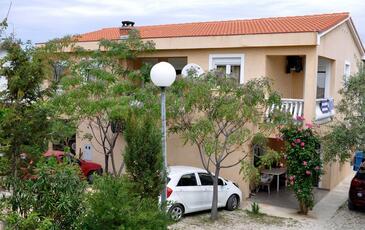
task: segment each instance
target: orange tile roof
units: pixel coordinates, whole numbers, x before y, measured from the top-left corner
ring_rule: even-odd
[[[140,34],[143,39],[162,38],[183,37],[208,36],[240,35],[259,34],[282,33],[311,32],[323,32],[349,17],[349,13],[340,13],[313,15],[283,17],[267,18],[243,20],[216,21],[210,22],[201,22],[177,24],[156,25],[146,26],[140,26],[134,27],[140,31]],[[103,39],[119,39],[121,35],[127,33],[119,27],[113,28],[105,28],[100,30],[79,35],[78,41],[97,41]]]

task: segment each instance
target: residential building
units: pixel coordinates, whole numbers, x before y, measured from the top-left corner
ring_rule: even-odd
[[[273,86],[282,96],[283,108],[294,116],[304,116],[307,120],[319,124],[331,122],[336,113],[334,107],[340,98],[338,92],[347,78],[358,71],[358,66],[364,58],[365,50],[349,13],[335,13],[330,14],[239,20],[188,23],[147,26],[134,26],[128,23],[120,27],[108,28],[80,35],[77,44],[87,49],[97,49],[99,39],[121,40],[128,36],[128,31],[132,28],[139,30],[142,39],[154,41],[156,49],[153,53],[142,55],[132,64],[136,69],[144,62],[154,64],[164,60],[171,63],[179,75],[186,64],[193,63],[198,65],[206,71],[220,69],[236,80],[239,85],[258,77],[269,77],[274,81]],[[173,165],[189,165],[201,167],[200,159],[195,147],[184,143],[179,135],[169,135],[167,143],[168,147],[168,164]],[[321,177],[318,187],[330,190],[351,172],[350,164],[340,165],[336,162],[325,166],[326,173]],[[249,193],[248,183],[244,181],[239,173],[240,166],[222,170],[222,176],[231,179],[239,184],[246,197]],[[103,155],[93,151],[90,158],[94,161],[104,162]],[[119,138],[115,152],[119,156],[124,145],[123,138]],[[77,149],[89,144],[87,140],[77,139]],[[269,142],[276,148],[280,145],[272,135]],[[239,159],[240,155],[239,151],[227,161]],[[80,125],[80,132],[87,132],[87,125]],[[252,151],[251,146],[247,146],[247,151]]]

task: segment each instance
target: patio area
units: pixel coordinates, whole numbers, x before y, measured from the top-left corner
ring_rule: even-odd
[[[252,195],[248,200],[252,202],[267,204],[272,206],[276,206],[284,208],[293,209],[297,209],[298,207],[298,202],[293,192],[289,189],[284,186],[281,186],[279,192],[276,191],[276,183],[272,183],[271,186],[271,194],[269,195],[266,189],[261,189],[261,190],[257,192],[252,194]],[[328,190],[319,189],[314,187],[313,192],[314,192],[315,204],[317,204],[324,196],[328,194]]]

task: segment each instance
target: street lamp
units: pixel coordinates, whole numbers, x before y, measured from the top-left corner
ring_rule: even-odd
[[[171,86],[174,81],[175,81],[176,77],[176,72],[173,66],[166,62],[160,62],[152,67],[150,74],[152,82],[161,89],[161,105],[162,135],[162,150],[164,165],[164,170],[167,171],[167,159],[166,155],[167,150],[166,145],[166,126],[165,93],[165,88]],[[161,203],[164,204],[167,198],[167,187],[165,174],[163,178],[164,185],[163,190],[161,196]]]

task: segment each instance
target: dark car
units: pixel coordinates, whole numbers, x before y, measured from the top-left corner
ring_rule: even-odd
[[[96,174],[101,175],[103,171],[102,167],[100,164],[89,161],[84,160],[75,158],[72,154],[66,154],[62,151],[54,150],[48,150],[48,151],[44,153],[44,157],[55,157],[59,162],[63,161],[66,156],[69,160],[78,164],[79,165],[83,175],[86,177],[89,183],[92,183],[93,179],[93,176]]]
[[[353,179],[352,179],[350,188],[349,192],[348,207],[350,210],[354,210],[358,208],[365,208],[365,162],[363,162]]]

